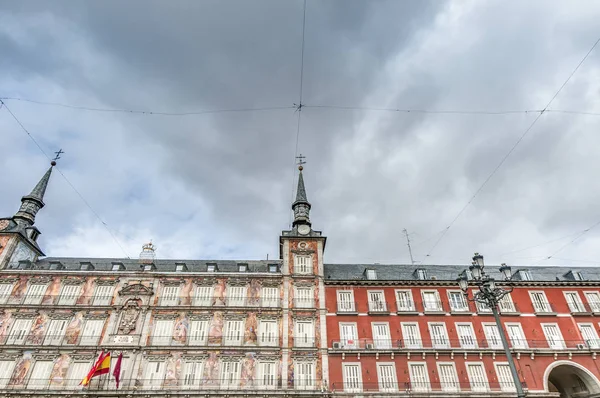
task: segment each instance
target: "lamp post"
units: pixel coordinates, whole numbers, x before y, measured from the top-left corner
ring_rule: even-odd
[[[497,287],[494,279],[485,273],[484,268],[484,260],[482,255],[475,253],[472,264],[469,268],[473,277],[472,281],[469,281],[464,271],[457,281],[465,297],[469,301],[478,302],[486,305],[492,310],[512,376],[515,386],[518,398],[524,398],[525,396],[507,340],[506,336],[502,327],[498,310],[498,303],[504,296],[512,291],[512,287],[505,289]],[[510,281],[512,277],[511,267],[503,263],[499,269],[505,281]],[[469,298],[468,293],[469,283],[473,284],[480,289],[473,294],[473,298]]]

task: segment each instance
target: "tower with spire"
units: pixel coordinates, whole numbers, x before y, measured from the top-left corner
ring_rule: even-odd
[[[43,200],[50,178],[53,168],[57,163],[53,160],[50,167],[28,195],[22,197],[20,208],[14,216],[6,218],[0,218],[0,269],[11,268],[17,268],[25,266],[29,262],[33,262],[40,256],[44,256],[44,254],[37,244],[37,239],[40,234],[40,232],[35,225],[36,216],[40,209],[45,205]]]

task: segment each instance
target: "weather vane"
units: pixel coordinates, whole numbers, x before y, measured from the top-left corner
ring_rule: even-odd
[[[63,149],[59,149],[59,151],[53,152],[57,155],[52,159],[51,164],[53,166],[57,165],[56,164],[56,161],[61,158],[61,154],[65,153],[65,152],[61,150]]]
[[[297,155],[299,156],[296,156],[298,168],[299,170],[303,170],[303,166],[302,165],[306,163],[304,160],[306,157],[301,154]]]

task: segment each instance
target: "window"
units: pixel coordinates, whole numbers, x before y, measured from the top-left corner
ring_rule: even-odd
[[[3,360],[1,361],[0,362],[0,375],[4,375],[0,378],[0,389],[5,388],[9,381],[13,371],[15,365],[15,361]]]
[[[494,349],[502,349],[503,347],[498,329],[495,323],[493,324],[482,324],[484,332],[487,342],[487,347]]]
[[[43,389],[47,387],[49,383],[49,377],[53,367],[53,361],[36,361],[33,367],[33,369],[27,385],[27,389]]]
[[[427,271],[424,269],[416,269],[417,277],[419,280],[426,280],[427,278]]]
[[[276,366],[275,362],[260,362],[258,368],[258,388],[267,389],[274,389],[276,386]]]
[[[296,361],[295,366],[295,378],[294,380],[296,389],[306,390],[310,390],[314,389],[315,385],[315,366],[313,362]]]
[[[366,278],[369,280],[376,280],[377,278],[376,270],[371,269],[367,269],[366,272]]]
[[[295,347],[314,347],[314,329],[312,321],[297,321],[296,326]]]
[[[429,311],[438,312],[442,311],[442,307],[441,302],[437,291],[424,291],[422,292],[424,311]]]
[[[358,392],[362,390],[362,385],[361,368],[359,363],[342,363],[343,370],[343,376],[344,392]]]
[[[243,333],[243,321],[239,320],[229,320],[225,322],[225,327],[224,340],[223,338],[224,345],[241,345],[242,341]]]
[[[247,272],[248,270],[248,264],[238,264],[238,272]]]
[[[111,270],[114,271],[120,271],[121,269],[121,264],[115,263],[113,263],[112,266]]]
[[[262,307],[278,307],[279,289],[276,287],[263,287],[261,294],[261,301]]]
[[[512,324],[506,323],[505,326],[509,339],[513,348],[524,349],[528,347],[522,328],[520,324]]]
[[[227,299],[228,297],[228,306],[244,306],[246,302],[246,286],[228,286]]]
[[[259,320],[259,332],[258,337],[259,345],[264,346],[278,346],[278,325],[277,321],[273,320]]]
[[[269,273],[277,273],[278,271],[278,267],[279,266],[272,264],[268,266]]]
[[[389,325],[386,321],[386,323],[372,323],[372,327],[374,347],[378,349],[390,349],[392,346]]]
[[[449,342],[445,325],[444,323],[429,323],[429,329],[433,348],[449,348]]]
[[[101,319],[98,320],[94,319],[89,319],[85,321],[81,337],[80,345],[98,345],[101,334],[105,324],[105,320]]]
[[[32,325],[32,319],[16,319],[14,323],[6,341],[6,345],[22,345],[29,333]]]
[[[161,387],[164,379],[165,374],[166,362],[164,361],[149,361],[146,366],[146,370],[143,382],[144,387],[152,389],[156,389]]]
[[[58,301],[57,305],[75,305],[76,302],[79,296],[80,286],[76,285],[64,285],[61,290],[61,292]]]
[[[584,278],[581,272],[577,271],[573,272],[572,271],[573,279],[579,281],[584,280]]]
[[[4,283],[0,283],[0,304],[6,304],[11,293],[13,288],[13,284]]]
[[[199,388],[202,380],[203,368],[203,361],[186,361],[183,371],[182,386],[185,389],[195,389]]]
[[[356,323],[339,323],[340,335],[340,342],[341,348],[352,349],[359,348],[358,339],[357,328]]]
[[[296,308],[314,308],[314,302],[312,288],[308,287],[296,287]]]
[[[87,375],[91,368],[92,364],[87,361],[77,361],[72,363],[69,369],[68,374],[67,383],[66,387],[70,389],[74,389],[78,387],[85,376]]]
[[[173,320],[156,320],[154,331],[152,338],[152,345],[170,345],[171,340],[173,332]]]
[[[151,271],[155,270],[155,268],[154,264],[145,264],[143,270],[146,271]]]
[[[33,284],[28,286],[28,287],[23,304],[35,305],[40,304],[46,289],[46,284]]]
[[[46,345],[60,345],[63,339],[67,325],[67,320],[55,319],[50,321],[45,337],[43,344]]]
[[[566,348],[562,335],[557,324],[541,324],[544,334],[548,343],[549,348],[556,349],[562,349]]]
[[[213,297],[213,286],[196,286],[194,293],[193,306],[211,306]]]
[[[175,271],[178,272],[184,272],[188,271],[186,264],[182,263],[176,263],[176,266]]]
[[[393,392],[398,391],[398,384],[397,380],[395,367],[394,363],[377,363],[377,372],[379,388],[379,391],[384,392]]]
[[[459,390],[459,385],[457,373],[455,367],[453,363],[442,363],[438,362],[437,364],[441,390],[448,392],[455,392]]]
[[[578,326],[582,336],[588,347],[593,348],[600,348],[600,341],[598,340],[598,336],[594,328],[593,324],[578,324]]]
[[[502,297],[499,301],[499,306],[500,312],[505,313],[515,313],[516,309],[514,303],[510,294],[506,294],[506,295]]]
[[[165,306],[176,306],[179,302],[178,298],[179,294],[179,286],[163,286],[162,296],[160,301],[160,305]]]
[[[113,292],[113,286],[107,286],[101,285],[96,287],[94,292],[93,301],[93,305],[110,305],[112,300]]]
[[[411,290],[396,290],[396,296],[397,310],[400,312],[408,312],[415,311],[415,308],[413,300]]]
[[[486,304],[481,302],[476,302],[478,312],[483,313],[491,313],[492,311],[490,307]]]
[[[457,312],[465,312],[469,311],[469,307],[463,293],[459,291],[452,291],[448,292],[451,310]]]
[[[189,345],[206,345],[207,340],[208,326],[209,321],[205,320],[192,320],[190,324],[189,341]]]
[[[343,291],[337,290],[338,308],[338,312],[355,312],[355,307],[353,291],[351,290],[347,291]]]
[[[387,306],[385,301],[384,292],[382,291],[368,291],[369,309],[370,312],[387,312]]]
[[[588,303],[590,307],[593,312],[600,312],[600,294],[597,292],[584,292],[584,294]]]
[[[430,387],[428,375],[426,365],[425,363],[409,363],[409,372],[411,384],[411,391],[418,392],[429,391]]]
[[[295,273],[300,274],[310,274],[312,273],[311,264],[311,256],[309,255],[295,255],[294,258],[294,267]]]
[[[534,309],[535,313],[550,313],[551,311],[550,305],[548,301],[544,292],[540,291],[529,291],[530,295]]]
[[[532,277],[530,271],[526,270],[519,270],[520,279],[524,281],[531,281],[532,279]]]
[[[404,340],[404,347],[409,348],[422,348],[422,342],[419,330],[419,327],[417,323],[406,323],[402,322],[401,325],[402,332]]]
[[[495,363],[496,371],[501,391],[516,391],[515,385],[512,376],[508,363]]]
[[[479,392],[486,392],[488,389],[488,383],[487,378],[484,367],[482,363],[466,363],[467,372],[472,391]]]
[[[207,272],[217,272],[218,270],[217,265],[215,264],[207,264]]]
[[[456,328],[459,339],[460,344],[462,348],[477,348],[477,343],[473,327],[471,323],[456,323]]]
[[[564,292],[565,297],[567,301],[570,311],[574,313],[582,313],[586,312],[585,308],[578,293],[576,292]]]

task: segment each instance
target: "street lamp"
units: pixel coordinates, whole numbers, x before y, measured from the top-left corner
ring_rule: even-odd
[[[498,303],[504,296],[512,291],[512,287],[505,289],[497,287],[494,279],[485,273],[484,268],[484,260],[482,255],[475,253],[472,264],[469,268],[473,277],[472,281],[469,281],[464,271],[456,281],[468,301],[477,302],[484,304],[492,310],[499,333],[500,337],[509,365],[512,376],[517,392],[517,398],[524,398],[525,394],[519,377],[516,368],[500,319],[498,309]],[[503,263],[499,269],[502,274],[505,281],[511,281],[512,277],[511,267]],[[469,298],[469,282],[479,288],[479,291],[473,294],[473,298]]]

